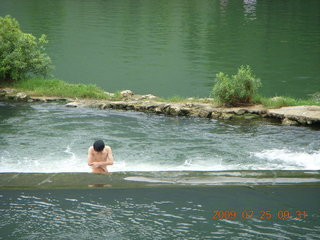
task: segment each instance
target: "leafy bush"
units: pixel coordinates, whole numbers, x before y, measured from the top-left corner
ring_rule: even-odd
[[[261,85],[260,79],[256,78],[252,72],[251,68],[248,66],[241,66],[238,70],[237,74],[230,77],[228,75],[221,72],[216,75],[216,83],[212,90],[212,94],[216,101],[222,104],[230,106],[234,106],[251,103],[253,97],[256,93],[258,89]]]
[[[23,33],[20,29],[19,23],[9,15],[3,17],[5,18],[0,17],[0,80],[10,82],[14,80],[19,80],[25,78],[29,74],[45,76],[48,74],[51,69],[51,59],[45,52],[44,46],[47,42],[45,34],[38,39],[31,34]]]

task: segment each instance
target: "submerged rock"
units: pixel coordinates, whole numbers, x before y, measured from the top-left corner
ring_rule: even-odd
[[[174,115],[172,116],[176,115],[179,115],[180,111],[180,109],[179,105],[175,104],[171,104],[173,105],[168,105],[170,106],[166,108],[165,112],[169,115]]]
[[[114,93],[106,92],[104,92],[105,94],[111,97],[114,97],[116,95]]]
[[[258,119],[264,116],[256,114],[248,113],[244,113],[246,114],[242,115],[243,118],[247,120],[256,119]]]
[[[299,122],[295,121],[296,120],[291,120],[287,118],[283,118],[285,119],[282,119],[282,125],[291,126],[295,126],[300,125]]]
[[[29,97],[28,96],[26,93],[20,92],[16,94],[16,99],[20,101],[27,101]]]
[[[125,90],[120,92],[121,97],[125,97],[123,98],[127,97],[130,97],[134,95],[133,91],[129,90]]]
[[[178,115],[181,116],[190,116],[192,109],[188,107],[182,107],[182,109],[181,107]]]
[[[71,103],[67,103],[66,106],[67,107],[74,107],[74,108],[79,106],[79,103],[77,102],[69,102]]]
[[[9,94],[13,94],[17,91],[15,89],[11,88],[2,88],[1,90],[0,88],[0,93],[2,93],[6,95]]]
[[[219,119],[228,120],[232,119],[234,116],[234,114],[230,113],[221,113],[220,117],[219,118]]]
[[[246,110],[244,109],[237,109],[236,111],[235,109],[235,114],[240,115],[242,115],[246,113]]]
[[[213,111],[210,116],[211,119],[219,119],[222,113],[217,111]]]
[[[157,98],[158,98],[158,97],[151,94],[146,94],[148,95],[142,95],[141,97],[142,101],[144,99],[153,100]]]
[[[199,104],[186,104],[186,106],[188,106],[190,110],[190,115],[196,117],[207,118],[211,117],[211,113],[212,113],[214,109],[208,104],[201,104],[197,103]]]
[[[317,93],[311,94],[310,95],[312,98],[314,100],[319,103],[320,103],[320,92],[315,92]]]
[[[207,109],[203,108],[204,109],[194,109],[190,110],[192,111],[191,117],[192,116],[203,118],[207,118],[211,116],[212,111],[211,111]]]

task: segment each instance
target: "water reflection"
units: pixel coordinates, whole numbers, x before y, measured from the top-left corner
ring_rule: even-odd
[[[220,3],[220,10],[222,14],[225,14],[227,6],[228,6],[229,2],[229,0],[221,0],[219,1]]]
[[[256,8],[257,0],[244,0],[244,15],[247,19],[252,21],[255,20],[256,20]]]

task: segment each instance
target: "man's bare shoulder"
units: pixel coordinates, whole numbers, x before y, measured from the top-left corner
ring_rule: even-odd
[[[89,153],[93,153],[94,151],[93,146],[90,146],[88,150]]]

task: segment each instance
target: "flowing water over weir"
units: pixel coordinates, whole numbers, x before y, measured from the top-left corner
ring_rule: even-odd
[[[117,161],[115,165],[110,167],[110,171],[114,172],[125,171],[202,171],[245,170],[319,170],[320,162],[320,150],[319,131],[301,127],[287,127],[260,120],[218,121],[207,119],[179,117],[169,117],[143,113],[108,110],[100,110],[85,108],[71,109],[57,103],[47,104],[1,103],[0,107],[1,111],[1,172],[86,172],[90,171],[86,163],[87,148],[98,138],[104,139],[106,143],[112,146]]]
[[[0,171],[0,216],[1,239],[76,239],[215,239],[317,239],[320,235],[320,224],[319,209],[320,185],[319,130],[305,127],[282,126],[271,121],[252,120],[214,120],[188,117],[172,117],[128,111],[103,110],[86,108],[68,108],[62,103],[24,103],[2,102],[0,106]],[[112,147],[116,161],[115,165],[110,167],[111,175],[93,175],[86,163],[87,149],[96,138],[102,138]]]

